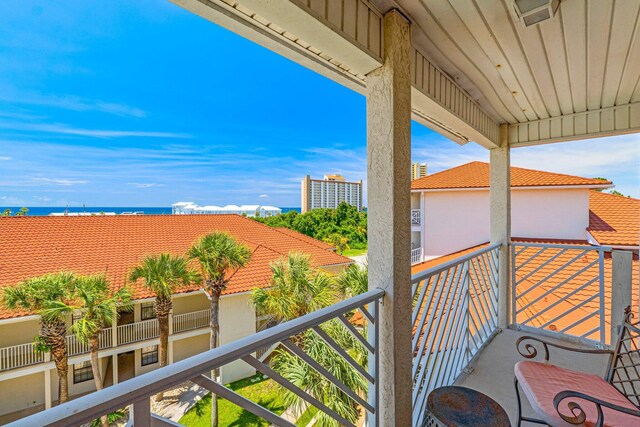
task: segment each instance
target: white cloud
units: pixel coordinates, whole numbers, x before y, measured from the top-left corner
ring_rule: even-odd
[[[261,194],[257,197],[262,198],[267,198],[270,196],[266,194]]]
[[[137,188],[147,188],[157,187],[161,187],[165,186],[163,184],[155,183],[137,183],[129,182],[131,183],[127,183],[127,185],[133,186]]]
[[[99,129],[87,129],[71,127],[60,124],[34,124],[22,123],[0,122],[0,128],[16,130],[30,131],[50,133],[92,137],[101,138],[141,137],[164,138],[192,138],[192,135],[182,133],[147,131],[109,130]]]
[[[8,161],[12,160],[12,157],[6,156],[0,156],[0,161]]]
[[[124,104],[122,104],[100,100],[96,100],[86,99],[75,96],[64,96],[15,93],[12,96],[6,96],[0,97],[0,101],[3,101],[16,104],[34,105],[58,108],[74,111],[96,111],[119,116],[142,118],[146,116],[146,112],[141,109]]]
[[[45,184],[49,184],[63,186],[71,186],[81,184],[85,184],[89,182],[85,180],[63,179],[56,179],[50,178],[36,177],[31,179],[31,180],[35,182],[39,182]]]

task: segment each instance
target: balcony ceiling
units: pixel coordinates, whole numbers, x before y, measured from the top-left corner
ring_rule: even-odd
[[[563,0],[554,18],[530,27],[524,27],[515,16],[511,0],[470,1],[450,0],[370,0],[382,13],[396,6],[413,21],[413,45],[450,76],[463,88],[499,123],[519,123],[627,104],[640,100],[640,31],[639,22],[640,2],[636,0]]]

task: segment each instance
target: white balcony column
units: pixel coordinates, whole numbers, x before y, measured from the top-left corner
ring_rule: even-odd
[[[118,336],[117,332],[118,326],[118,313],[117,309],[114,309],[113,319],[111,327],[111,343],[114,348],[118,346]]]
[[[633,254],[631,251],[617,250],[612,250],[612,278],[611,317],[611,325],[610,340],[607,342],[614,343],[618,333],[618,328],[624,321],[624,309],[632,304],[632,264]]]
[[[51,373],[51,369],[45,369],[44,373],[44,395],[45,409],[50,409],[52,406],[52,392]],[[44,362],[47,363],[51,360],[51,356],[49,352],[44,354]]]
[[[369,289],[383,288],[386,293],[380,309],[379,327],[380,366],[378,404],[380,426],[410,426],[412,409],[411,346],[411,313],[410,258],[411,248],[410,153],[411,149],[410,122],[410,48],[411,44],[410,23],[398,12],[393,10],[384,15],[384,65],[367,75],[367,177],[368,199],[368,243]]]
[[[510,285],[510,256],[509,246],[511,235],[511,209],[510,166],[510,150],[508,138],[508,128],[506,124],[500,126],[500,148],[490,149],[490,243],[500,243],[498,278],[498,326],[505,329],[510,323],[511,292]]]

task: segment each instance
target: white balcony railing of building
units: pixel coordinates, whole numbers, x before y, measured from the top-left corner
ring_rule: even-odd
[[[68,356],[73,356],[89,352],[90,350],[89,345],[80,341],[75,335],[67,335],[66,340],[67,352]],[[112,328],[106,328],[102,330],[99,339],[99,348],[102,349],[112,347]]]
[[[414,225],[421,225],[421,217],[422,217],[420,209],[411,209],[411,224]]]
[[[35,350],[35,343],[26,343],[7,347],[0,348],[0,371],[10,370],[15,368],[27,366],[44,362],[44,353],[37,353]]]
[[[470,361],[482,348],[497,331],[498,292],[499,244],[495,244],[414,275],[412,279],[412,287],[414,298],[413,317],[413,358],[412,375],[414,379],[413,400],[413,427],[422,426],[428,394],[435,388],[452,384],[463,371]]]
[[[281,426],[295,425],[247,398],[205,376],[212,370],[238,360],[242,360],[332,418],[341,425],[350,426],[354,425],[327,406],[290,382],[253,356],[259,348],[279,344],[308,364],[331,383],[364,408],[369,418],[375,420],[378,416],[377,403],[379,370],[378,361],[378,320],[379,304],[384,294],[383,289],[377,289],[338,303],[332,306],[273,327],[212,350],[207,351],[165,367],[142,375],[14,422],[11,426],[26,426],[81,425],[128,405],[133,404],[133,424],[137,426],[162,425],[176,425],[150,412],[150,398],[157,393],[187,381],[191,381],[234,403],[271,423]],[[335,351],[336,355],[351,365],[368,384],[371,392],[367,398],[353,391],[289,339],[311,329]],[[368,352],[368,369],[364,368],[343,348],[327,335],[321,326],[330,321],[341,323]],[[355,310],[359,310],[366,321],[367,332],[366,337],[350,323],[349,317]]]
[[[36,353],[34,343],[25,343],[16,345],[0,348],[0,372],[41,363],[45,361],[44,353]],[[159,336],[159,327],[156,319],[117,326],[117,345],[124,345],[156,338]],[[173,334],[209,327],[210,309],[173,315]],[[66,342],[68,356],[74,356],[90,352],[88,344],[83,343],[74,335],[67,335]],[[99,341],[101,349],[114,347],[112,328],[105,328],[101,333]]]
[[[210,320],[210,309],[206,309],[198,311],[175,315],[173,315],[173,334],[201,328],[208,327]]]
[[[127,344],[157,338],[159,335],[159,327],[157,319],[152,319],[143,321],[117,326],[117,340],[119,345]]]
[[[419,248],[415,248],[411,250],[411,265],[419,263],[423,261],[423,249],[424,248],[420,247]]]
[[[609,302],[605,292],[605,253],[612,250],[606,247],[531,243],[513,243],[511,247],[512,267],[512,323],[518,328],[537,332],[541,330],[561,338],[569,338],[600,347],[606,346],[609,340],[607,324],[610,317]]]

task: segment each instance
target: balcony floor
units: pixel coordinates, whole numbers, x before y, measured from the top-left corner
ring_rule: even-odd
[[[516,350],[515,343],[518,338],[524,335],[536,335],[512,330],[504,330],[496,336],[471,364],[473,371],[460,377],[455,384],[478,390],[496,400],[508,413],[513,425],[515,425],[517,410],[517,402],[514,389],[514,366],[516,362],[523,359]],[[559,366],[604,375],[608,360],[606,356],[596,355],[589,355],[564,351],[550,347],[550,361]],[[523,414],[536,417],[527,401],[523,395]],[[567,346],[578,346],[573,344],[544,337],[537,336],[548,341],[554,341]],[[535,360],[542,360],[540,353]]]

